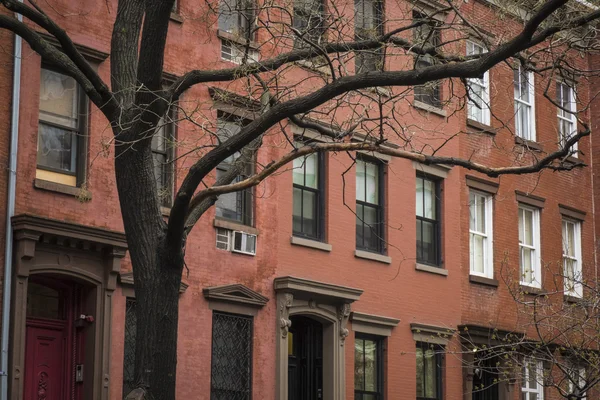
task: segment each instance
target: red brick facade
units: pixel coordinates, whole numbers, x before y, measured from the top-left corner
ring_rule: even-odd
[[[354,161],[345,154],[326,154],[325,242],[331,246],[329,252],[292,243],[292,173],[290,169],[268,179],[256,189],[255,224],[259,236],[256,257],[232,253],[215,248],[214,208],[205,214],[191,233],[186,250],[187,269],[182,280],[187,286],[180,299],[177,398],[210,399],[212,312],[202,289],[229,284],[241,284],[270,299],[254,316],[252,399],[279,400],[276,391],[276,345],[280,333],[277,295],[273,288],[275,278],[290,276],[363,290],[362,296],[351,305],[352,311],[400,320],[385,340],[384,399],[415,399],[415,336],[410,324],[421,324],[455,330],[462,325],[473,325],[510,331],[519,329],[518,311],[504,281],[519,265],[517,191],[546,199],[541,214],[541,252],[544,265],[543,286],[552,286],[551,267],[562,264],[561,204],[585,213],[581,236],[584,274],[596,274],[594,192],[596,165],[591,161],[598,145],[589,137],[580,141],[581,160],[589,166],[569,172],[554,173],[548,171],[528,176],[504,176],[495,180],[457,167],[437,172],[445,177],[441,185],[442,245],[442,274],[417,269],[415,243],[415,176],[422,167],[403,159],[392,159],[385,168],[385,199],[387,254],[391,263],[355,257],[355,187],[354,170],[341,177]],[[21,89],[16,215],[27,214],[112,231],[123,232],[114,175],[111,131],[99,110],[90,106],[88,160],[90,201],[81,201],[76,196],[35,187],[41,58],[24,44]],[[511,159],[520,149],[511,131],[514,118],[512,70],[504,64],[490,70],[492,123],[495,133],[481,132],[467,126],[465,108],[459,109],[459,99],[452,99],[446,117],[416,109],[406,102],[399,106],[416,127],[445,132],[465,132],[446,146],[442,153],[469,158],[495,166],[511,165]],[[179,13],[183,22],[172,19],[167,43],[165,71],[178,76],[191,67],[205,69],[229,66],[221,60],[214,15],[208,25],[197,2],[179,0]],[[469,262],[469,189],[466,178],[473,176],[499,185],[493,203],[494,277],[496,284],[471,282]],[[69,32],[75,43],[109,54],[112,23],[116,12],[116,2],[77,2],[58,2],[67,16],[51,15]],[[126,295],[133,293],[127,284],[118,284],[112,298],[109,376],[105,377],[110,399],[122,398]],[[10,125],[12,68],[12,36],[1,30],[0,87],[6,97],[0,108],[0,165],[7,166]],[[444,400],[466,399],[459,339],[455,337],[447,344],[443,384]],[[555,141],[557,126],[556,109],[543,97],[543,81],[536,82],[536,114],[538,141],[548,152]],[[346,399],[354,398],[354,330],[352,321],[348,321],[344,351]],[[287,153],[290,148],[270,137],[271,142],[257,157],[263,166]],[[184,95],[184,102],[208,104],[211,100],[206,86],[200,85]],[[198,129],[183,122],[177,132],[179,140],[197,140]],[[577,88],[583,104],[598,91],[599,81]],[[181,181],[192,160],[184,157],[176,167],[176,181]],[[109,59],[97,65],[100,77],[110,82]],[[478,2],[472,2],[483,21],[494,16]],[[0,179],[0,205],[6,202],[5,173]],[[520,398],[518,382],[504,400]],[[585,115],[596,131],[599,119],[591,115],[599,107]],[[124,275],[132,269],[126,256],[120,268]],[[582,59],[577,62],[594,65],[594,60]],[[0,226],[4,226],[5,213],[0,213]],[[0,243],[4,243],[4,228],[0,230]],[[548,390],[545,400],[554,398]]]

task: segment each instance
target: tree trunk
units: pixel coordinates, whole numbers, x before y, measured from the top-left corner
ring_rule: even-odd
[[[125,144],[115,146],[115,162],[117,185],[126,236],[133,269],[137,319],[135,369],[136,386],[145,390],[145,399],[156,400],[175,400],[175,390],[177,355],[178,305],[179,290],[183,265],[183,255],[180,246],[168,245],[166,241],[166,224],[163,219],[156,190],[156,186],[149,140],[136,140],[132,138],[143,137],[132,132],[125,137],[119,137]]]

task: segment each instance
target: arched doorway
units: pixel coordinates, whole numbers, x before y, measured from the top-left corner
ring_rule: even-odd
[[[25,356],[25,400],[36,400],[40,398],[81,399],[81,385],[83,378],[85,327],[92,322],[79,318],[85,314],[83,300],[88,292],[84,286],[76,283],[43,276],[36,276],[31,278],[27,288]]]
[[[321,323],[313,319],[301,315],[290,317],[291,323],[288,335],[288,400],[318,400],[323,398],[323,327]]]

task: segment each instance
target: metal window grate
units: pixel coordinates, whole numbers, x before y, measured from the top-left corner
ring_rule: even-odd
[[[249,317],[213,312],[212,342],[211,394],[211,400],[251,400],[252,352],[252,342],[253,322],[252,317]]]
[[[136,309],[136,303],[135,299],[128,298],[126,301],[125,328],[124,349],[123,374],[123,399],[135,388],[135,373],[134,375],[135,361],[136,333],[137,326]]]

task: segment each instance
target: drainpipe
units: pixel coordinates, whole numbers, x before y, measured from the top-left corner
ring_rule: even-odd
[[[9,163],[8,188],[6,214],[6,226],[4,281],[2,308],[1,356],[0,373],[0,400],[8,400],[8,361],[10,308],[12,281],[13,235],[11,220],[14,214],[15,206],[18,135],[19,129],[19,112],[20,104],[22,39],[19,35],[15,34],[14,47],[14,60],[12,106]],[[17,21],[22,22],[23,19],[21,14],[16,14]]]

